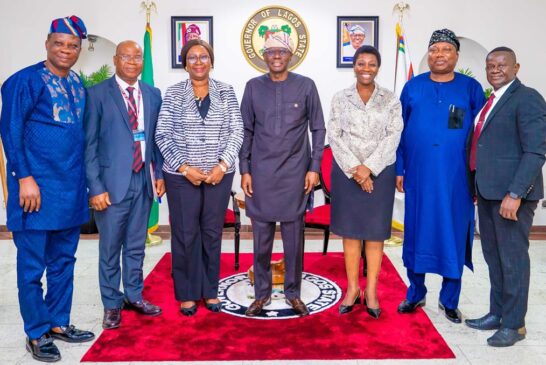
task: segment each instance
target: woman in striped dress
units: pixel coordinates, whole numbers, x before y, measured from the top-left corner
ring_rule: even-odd
[[[164,158],[164,170],[171,223],[172,269],[176,299],[181,302],[180,311],[187,316],[195,315],[199,301],[203,299],[206,308],[214,312],[220,311],[221,303],[217,297],[218,287],[222,231],[225,212],[228,204],[235,168],[236,159],[243,140],[243,124],[237,100],[232,86],[210,78],[209,74],[214,62],[214,53],[210,45],[204,41],[195,39],[188,42],[181,51],[182,64],[189,75],[188,79],[175,84],[167,89],[159,116],[156,133],[156,142]]]

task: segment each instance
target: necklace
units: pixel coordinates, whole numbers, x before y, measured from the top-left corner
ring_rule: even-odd
[[[201,97],[200,97],[196,95],[194,95],[194,99],[197,103],[199,108],[200,107],[201,107],[203,100],[208,96],[208,92],[205,96]]]
[[[209,87],[208,82],[204,84],[198,85],[194,85],[192,81],[192,86],[194,94],[194,99],[198,105],[199,109],[201,106],[203,101],[207,96],[209,93]]]
[[[202,101],[203,99],[199,97],[196,95],[194,95],[194,99],[197,103],[199,108],[201,107]]]

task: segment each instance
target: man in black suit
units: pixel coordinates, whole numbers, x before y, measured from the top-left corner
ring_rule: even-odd
[[[524,86],[516,77],[519,68],[514,51],[506,47],[498,47],[491,51],[486,58],[487,79],[494,88],[494,92],[477,118],[470,150],[470,169],[475,172],[475,184],[478,201],[479,224],[483,253],[488,266],[491,285],[489,313],[480,318],[465,320],[469,327],[481,330],[498,330],[487,342],[490,346],[501,347],[511,346],[525,337],[525,316],[527,309],[530,273],[529,234],[538,200],[544,198],[542,168],[545,161],[546,145],[546,104],[542,96],[534,89]]]

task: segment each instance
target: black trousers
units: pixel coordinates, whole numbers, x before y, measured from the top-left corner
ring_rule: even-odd
[[[221,182],[215,186],[203,183],[198,186],[193,186],[184,176],[165,173],[165,177],[171,227],[172,273],[176,299],[180,301],[199,300],[203,298],[210,299],[217,297],[220,266],[220,261],[222,234],[224,219],[229,200],[234,173],[225,175]]]
[[[300,298],[301,294],[302,269],[303,259],[303,216],[295,221],[287,222],[280,222],[285,264],[285,271],[284,294],[287,299],[291,299]],[[254,248],[255,298],[263,300],[271,296],[272,288],[272,281],[271,260],[276,224],[276,222],[264,222],[252,219],[252,225],[254,241]]]
[[[502,328],[517,329],[525,325],[525,317],[527,310],[530,275],[529,240],[529,234],[538,201],[529,201],[522,199],[520,207],[517,213],[517,221],[504,219],[499,213],[501,201],[495,200],[487,200],[478,194],[478,203],[479,223],[483,254],[489,269],[489,275],[491,284],[490,301],[490,313],[502,317]]]

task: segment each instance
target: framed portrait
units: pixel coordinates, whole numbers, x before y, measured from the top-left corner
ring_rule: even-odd
[[[379,20],[379,16],[337,16],[337,68],[352,68],[353,55],[358,48],[363,45],[371,45],[378,48]]]
[[[189,41],[193,39],[201,39],[213,46],[213,17],[197,17],[171,16],[171,36],[172,68],[182,68],[182,63],[180,53],[183,46]]]

